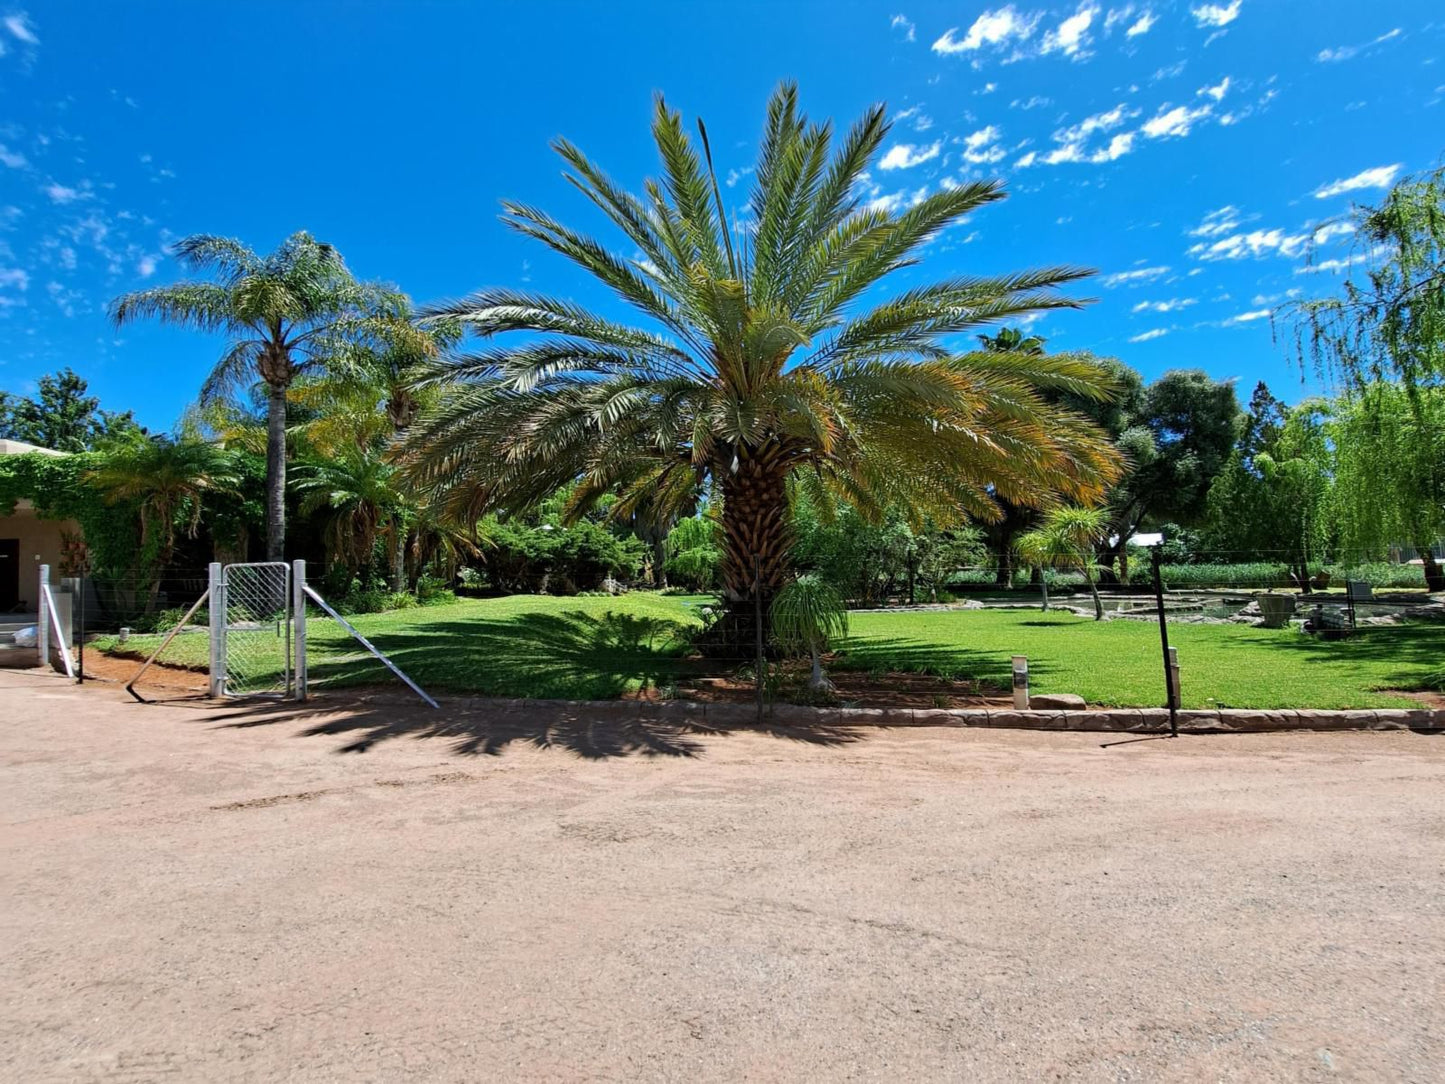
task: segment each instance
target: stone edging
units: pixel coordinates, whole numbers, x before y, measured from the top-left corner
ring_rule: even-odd
[[[1170,715],[1166,709],[1035,710],[1000,709],[872,708],[817,708],[793,705],[775,705],[765,717],[764,725],[801,726],[925,726],[980,727],[1102,732],[1168,732]],[[1445,710],[1415,709],[1308,710],[1265,710],[1231,709],[1178,711],[1180,732],[1259,732],[1301,730],[1445,730]],[[469,698],[455,702],[468,708],[559,709],[585,713],[600,722],[672,722],[735,727],[755,724],[757,710],[749,704],[682,701],[575,701]]]

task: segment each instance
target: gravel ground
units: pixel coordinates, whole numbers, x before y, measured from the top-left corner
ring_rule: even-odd
[[[726,1079],[1439,1080],[1445,1049],[1439,1018],[1445,960],[1445,737],[1406,733],[1247,735],[1123,741],[1105,735],[951,730],[700,733],[551,714],[427,714],[394,697],[307,709],[134,704],[112,686],[78,689],[41,674],[0,672],[0,1078],[8,1080],[721,1080]]]

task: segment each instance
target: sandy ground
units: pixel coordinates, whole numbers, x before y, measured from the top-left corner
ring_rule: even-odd
[[[1215,736],[1141,740],[1101,735],[950,730],[701,733],[565,715],[428,714],[386,697],[347,710],[133,704],[112,686],[78,689],[37,673],[0,674],[0,1080],[1017,1080],[1439,1080],[1445,1058],[1445,736],[1398,733]]]

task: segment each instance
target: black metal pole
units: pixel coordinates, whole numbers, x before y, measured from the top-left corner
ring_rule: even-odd
[[[757,724],[762,725],[764,714],[764,650],[761,584],[761,565],[760,558],[755,557],[754,597],[755,601],[755,655]]]
[[[1173,676],[1169,658],[1169,644],[1164,602],[1161,565],[1162,561],[1160,547],[1156,546],[1152,548],[1152,568],[1160,632],[1167,701],[1170,719],[1170,732],[1172,737],[1178,737],[1176,697],[1173,685]]]
[[[85,679],[84,673],[85,655],[85,609],[86,577],[83,572],[77,579],[79,587],[78,612],[79,616],[78,621],[79,625],[78,652],[79,663],[77,684],[83,684]]]

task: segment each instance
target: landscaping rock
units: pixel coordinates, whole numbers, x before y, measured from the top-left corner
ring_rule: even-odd
[[[1030,710],[1082,710],[1086,708],[1087,704],[1083,697],[1074,694],[1050,694],[1031,696],[1029,702]]]

